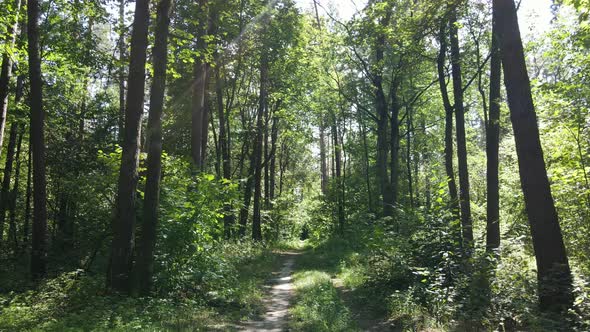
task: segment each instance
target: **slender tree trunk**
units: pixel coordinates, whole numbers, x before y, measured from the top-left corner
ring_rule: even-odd
[[[268,161],[270,157],[269,136],[270,129],[269,127],[271,115],[268,107],[267,106],[265,117],[264,131],[263,142],[264,147],[263,156],[263,160]],[[264,168],[264,209],[268,210],[270,207],[270,174],[268,164],[266,161]]]
[[[192,95],[192,115],[191,138],[191,155],[196,169],[201,170],[203,161],[202,154],[204,131],[204,114],[206,111],[207,69],[208,66],[204,56],[200,56],[195,60],[194,71],[194,81]],[[207,20],[203,20],[200,24],[199,31],[197,37],[197,49],[203,51],[208,47],[204,37],[207,33]],[[199,0],[200,8],[207,10],[208,0]]]
[[[460,52],[457,23],[457,16],[456,9],[454,9],[451,16],[450,23],[450,34],[454,98],[455,102],[455,113],[457,137],[457,149],[459,173],[460,190],[459,195],[460,201],[462,234],[463,246],[469,253],[473,244],[473,236],[470,197],[469,177],[467,159],[467,150],[464,113],[465,115]]]
[[[13,63],[12,62],[11,55],[8,51],[3,53],[0,71],[0,153],[2,150],[6,122],[8,105],[9,85],[10,79],[11,79]],[[16,36],[18,35],[19,17],[21,4],[21,0],[15,0],[13,5],[15,17],[15,20],[12,25],[9,25],[4,44],[4,48],[14,48],[16,41]]]
[[[386,35],[380,34],[376,40],[375,49],[375,62],[379,68],[373,79],[373,84],[375,88],[376,108],[378,120],[377,127],[377,174],[382,198],[383,212],[384,216],[393,216],[394,199],[387,167],[388,151],[387,133],[388,131],[388,107],[383,85],[383,65]],[[390,18],[390,13],[388,12],[385,17],[380,20],[380,26],[385,27],[389,24]]]
[[[527,213],[529,220],[537,266],[540,308],[544,311],[563,313],[571,306],[573,301],[571,273],[557,213],[552,195],[542,151],[537,121],[525,59],[514,0],[494,0],[493,4],[498,30],[498,37],[501,50],[504,76],[515,139],[521,181]]]
[[[328,183],[328,175],[326,155],[325,129],[322,121],[320,125],[320,158],[321,186],[321,191],[323,195],[327,195]]]
[[[154,75],[150,93],[150,105],[147,132],[148,151],[146,183],[143,216],[143,222],[141,233],[137,264],[138,289],[141,295],[148,295],[151,289],[154,266],[154,252],[156,243],[161,173],[162,167],[162,116],[165,94],[169,27],[172,4],[172,0],[160,0],[157,6],[157,10],[155,34],[155,44],[153,50],[153,63]]]
[[[268,93],[267,89],[268,77],[268,63],[266,58],[266,54],[263,54],[260,66],[260,86],[259,107],[257,116],[256,135],[256,140],[254,150],[254,191],[252,237],[254,241],[262,241],[261,218],[261,194],[262,188],[261,182],[262,172],[262,167],[264,127],[264,115],[268,105]]]
[[[444,21],[441,25],[439,37],[440,47],[440,51],[437,59],[438,77],[441,94],[445,111],[445,148],[444,152],[445,166],[449,191],[450,205],[452,212],[456,220],[460,220],[459,212],[457,188],[453,163],[453,106],[451,105],[447,88],[445,69],[447,50],[447,41],[445,25]]]
[[[10,125],[9,142],[7,150],[5,166],[4,169],[0,195],[0,245],[2,245],[4,227],[6,216],[6,212],[9,206],[10,200],[10,185],[11,179],[18,134],[18,123],[15,121]],[[10,226],[9,235],[9,239],[13,229]]]
[[[200,164],[201,166],[201,171],[205,171],[207,152],[208,144],[211,110],[210,85],[210,74],[211,66],[208,62],[205,66],[205,82],[204,101],[204,105],[202,115],[202,131]]]
[[[13,251],[17,253],[19,246],[17,233],[16,220],[16,204],[18,195],[19,187],[19,183],[21,167],[22,162],[21,161],[22,141],[23,139],[25,126],[21,124],[17,141],[16,162],[15,178],[13,188],[10,194],[9,213],[9,241],[11,241],[13,246]]]
[[[231,180],[231,161],[230,152],[228,144],[228,136],[226,130],[227,127],[225,113],[223,98],[223,83],[221,75],[221,70],[219,66],[215,67],[216,83],[217,110],[219,125],[219,142],[222,161],[222,166],[223,178],[227,180]],[[224,232],[226,239],[231,238],[234,221],[234,216],[232,212],[232,207],[230,203],[226,203],[224,206]]]
[[[25,206],[23,226],[23,246],[25,250],[29,244],[29,235],[30,231],[29,228],[31,213],[31,207],[32,185],[32,147],[29,143],[28,153],[27,166],[27,178],[26,191]]]
[[[119,174],[116,210],[111,251],[111,265],[107,282],[114,291],[121,292],[128,292],[130,287],[130,274],[132,263],[134,233],[136,214],[136,191],[138,179],[138,169],[141,129],[141,124],[144,102],[146,54],[148,41],[149,11],[149,0],[137,0],[135,10],[131,43],[127,102],[126,106],[124,138],[121,165]]]
[[[366,127],[361,117],[359,115],[359,120],[362,138],[363,144],[363,149],[365,161],[365,165],[364,166],[367,195],[367,203],[369,211],[372,213],[374,212],[373,207],[372,191],[371,187],[370,172],[370,165],[368,148]]]
[[[125,58],[125,0],[119,0],[119,39],[118,43],[119,63],[119,78],[118,76],[119,82],[118,81],[119,89],[119,117],[118,121],[119,131],[119,137],[118,137],[120,144],[122,144],[124,137],[125,104],[125,66],[124,62]]]
[[[271,146],[270,173],[269,194],[271,202],[271,208],[272,206],[272,202],[275,198],[276,182],[276,156],[278,136],[279,129],[278,128],[278,118],[276,115],[276,109],[273,113],[271,133]]]
[[[344,207],[344,203],[342,193],[342,185],[343,187],[342,178],[342,148],[339,139],[338,126],[335,114],[333,115],[332,134],[334,142],[335,173],[335,179],[336,185],[335,192],[337,199],[337,214],[338,228],[341,233],[344,231],[345,221]]]
[[[396,205],[398,201],[400,164],[399,160],[400,148],[400,135],[399,116],[401,107],[398,96],[398,92],[400,85],[400,77],[398,73],[394,79],[390,91],[391,104],[390,107],[391,111],[390,122],[391,131],[390,135],[391,155],[391,160],[390,164],[391,170],[391,184],[390,188],[391,194],[391,200],[392,206]]]
[[[413,180],[412,165],[412,154],[411,156],[412,151],[411,147],[412,135],[412,110],[408,106],[407,110],[408,114],[406,116],[406,131],[407,129],[406,138],[407,143],[406,148],[406,165],[408,176],[408,190],[409,194],[410,206],[412,209],[415,207],[414,196]]]
[[[39,27],[38,22],[40,15],[40,5],[38,0],[27,0],[28,22],[28,52],[30,93],[30,137],[32,149],[33,165],[33,205],[34,203],[31,261],[31,275],[35,280],[46,276],[47,243],[46,177],[44,121],[45,114],[43,107],[41,64],[39,44]]]
[[[497,20],[494,16],[493,21],[491,51],[492,49],[490,76],[490,94],[489,119],[487,123],[486,130],[487,178],[487,220],[486,247],[488,251],[496,250],[500,244],[499,203],[499,142],[500,126],[501,94],[501,75],[502,68],[497,35],[498,31]]]

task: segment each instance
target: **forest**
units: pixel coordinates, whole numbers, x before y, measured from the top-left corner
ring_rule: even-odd
[[[0,0],[0,331],[590,331],[590,0]]]

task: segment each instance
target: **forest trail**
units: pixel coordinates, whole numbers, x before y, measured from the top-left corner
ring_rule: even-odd
[[[283,264],[281,270],[274,273],[276,275],[270,281],[267,286],[269,290],[266,301],[266,311],[261,320],[247,322],[240,331],[249,332],[259,331],[264,332],[277,332],[284,331],[287,326],[289,310],[294,288],[292,280],[296,258],[299,253],[295,252],[284,252],[280,254],[283,258]]]

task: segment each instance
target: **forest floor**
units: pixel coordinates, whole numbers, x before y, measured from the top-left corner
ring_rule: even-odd
[[[387,319],[387,313],[377,304],[372,304],[371,297],[360,289],[352,287],[349,281],[351,273],[342,262],[346,255],[350,256],[351,252],[334,250],[327,248],[322,247],[296,251],[282,251],[277,253],[282,267],[273,273],[273,277],[266,284],[265,312],[256,319],[242,324],[239,331],[255,331],[272,332],[287,331],[394,331]]]
[[[265,303],[266,312],[260,319],[247,322],[240,331],[248,332],[254,331],[267,332],[279,332],[285,330],[287,325],[289,310],[292,300],[294,288],[292,278],[296,257],[301,253],[295,252],[280,252],[282,267],[279,271],[273,273],[273,277],[265,287],[269,290]]]

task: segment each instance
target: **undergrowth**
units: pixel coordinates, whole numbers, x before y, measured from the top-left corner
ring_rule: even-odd
[[[196,331],[233,330],[235,323],[260,315],[264,310],[262,285],[278,265],[278,257],[271,249],[249,243],[223,245],[195,258],[185,269],[185,273],[169,284],[165,292],[161,290],[151,297],[141,298],[106,294],[104,277],[100,274],[88,274],[81,270],[62,273],[20,292],[4,293],[0,295],[0,331],[22,331],[33,330],[56,331],[99,331],[103,330],[126,331],[136,330],[141,331]]]

